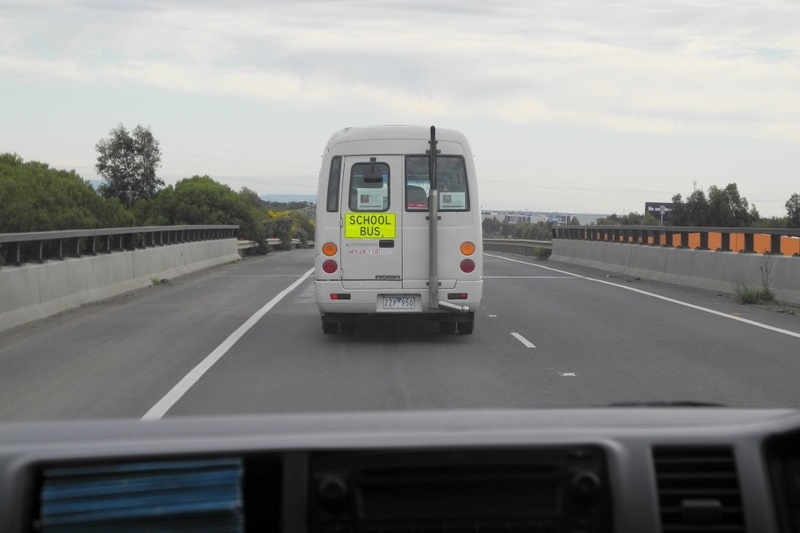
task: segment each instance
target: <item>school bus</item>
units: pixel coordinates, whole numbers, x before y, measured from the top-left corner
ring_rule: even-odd
[[[330,138],[323,153],[317,200],[315,248],[315,293],[324,333],[350,332],[361,318],[368,315],[380,315],[393,319],[419,317],[437,321],[443,333],[472,334],[483,291],[482,234],[477,182],[471,150],[465,136],[457,131],[416,126],[380,126],[376,127],[350,127],[334,133]]]

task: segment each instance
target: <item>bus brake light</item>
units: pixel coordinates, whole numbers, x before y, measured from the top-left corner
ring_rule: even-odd
[[[332,260],[327,260],[322,264],[322,268],[325,273],[331,274],[337,271],[338,269],[338,265],[336,261]]]

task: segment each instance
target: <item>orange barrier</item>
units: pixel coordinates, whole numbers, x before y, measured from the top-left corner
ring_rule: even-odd
[[[699,228],[661,227],[585,227],[558,228],[554,233],[557,238],[569,238],[631,244],[639,243],[657,246],[674,247],[678,248],[684,246],[691,249],[723,250],[725,241],[729,244],[727,249],[733,252],[746,252],[760,254],[778,253],[788,256],[800,256],[800,235],[794,235],[794,230],[778,229],[764,229],[763,233],[751,228],[742,228],[742,232],[730,231],[720,231],[722,228],[713,228],[718,231],[704,231]],[[778,243],[780,243],[780,252],[778,252]]]

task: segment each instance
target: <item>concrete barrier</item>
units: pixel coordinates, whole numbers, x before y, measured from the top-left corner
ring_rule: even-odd
[[[0,269],[0,331],[52,315],[74,307],[112,297],[130,291],[152,285],[154,279],[168,279],[213,266],[239,260],[237,240],[232,238],[178,244],[52,261],[41,264],[27,264],[19,267],[5,266]]]
[[[737,283],[742,283],[750,287],[762,287],[762,275],[768,276],[770,286],[778,301],[800,305],[800,258],[796,257],[702,250],[694,250],[665,247],[577,240],[555,239],[553,245],[553,252],[549,260],[598,269],[617,274],[670,283],[695,288],[733,294]]]

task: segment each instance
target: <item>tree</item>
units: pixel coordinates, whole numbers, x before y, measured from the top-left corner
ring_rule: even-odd
[[[491,237],[495,237],[499,235],[501,231],[501,222],[493,217],[488,217],[482,220],[482,229],[485,236]]]
[[[159,191],[152,199],[140,201],[136,207],[137,223],[141,225],[183,225],[236,224],[240,226],[239,234],[242,238],[254,241],[261,244],[265,237],[264,223],[266,216],[263,212],[252,206],[248,195],[235,193],[229,186],[217,182],[208,176],[195,176],[177,182],[174,187],[169,186]]]
[[[723,189],[713,186],[709,187],[708,196],[700,189],[693,191],[684,203],[680,194],[673,196],[673,209],[670,215],[671,224],[677,226],[706,226],[729,227],[749,227],[759,220],[760,216],[755,206],[750,207],[746,198],[741,196],[735,183],[730,183]]]
[[[694,226],[708,226],[708,216],[709,212],[708,201],[705,194],[701,188],[692,192],[687,199],[686,204],[687,225]]]
[[[758,216],[754,206],[750,211],[747,199],[740,196],[736,183],[732,183],[727,185],[723,190],[715,186],[710,186],[708,194],[708,223],[710,226],[729,227],[746,227],[751,225]]]
[[[631,212],[621,216],[620,216],[615,213],[607,217],[598,219],[596,222],[597,225],[645,225],[649,226],[662,225],[651,213],[641,214],[635,212]]]
[[[511,231],[511,237],[517,239],[542,240],[552,240],[552,230],[550,224],[543,222],[532,223],[528,222],[521,222],[523,223],[514,224]]]
[[[800,228],[800,194],[794,192],[785,205],[787,212],[788,223],[789,227]]]
[[[99,154],[95,169],[106,182],[99,188],[105,198],[118,198],[123,205],[130,207],[142,199],[152,198],[159,189],[164,186],[164,181],[157,177],[156,170],[160,165],[161,155],[158,141],[154,138],[149,128],[139,125],[131,133],[121,124],[111,130],[108,138],[99,140],[95,147]]]
[[[47,164],[34,161],[24,162],[17,154],[0,154],[0,221],[0,233],[27,232],[116,227],[132,225],[133,218],[116,199],[105,199],[96,192],[89,182],[83,179],[73,170],[68,171],[50,168]]]

